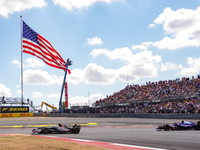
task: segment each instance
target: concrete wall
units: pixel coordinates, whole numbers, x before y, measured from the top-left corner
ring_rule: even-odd
[[[49,113],[51,114],[46,114],[46,117],[82,117],[99,118],[103,117],[108,118],[115,118],[119,117],[120,118],[124,117],[129,118],[151,118],[168,119],[200,119],[200,114],[130,114],[132,113],[128,114],[123,113],[125,114],[94,114],[96,113],[92,114],[78,113]],[[33,116],[37,116],[39,115],[35,115]]]

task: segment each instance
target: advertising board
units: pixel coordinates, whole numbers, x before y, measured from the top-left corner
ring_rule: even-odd
[[[29,107],[27,106],[0,106],[0,113],[29,113]]]

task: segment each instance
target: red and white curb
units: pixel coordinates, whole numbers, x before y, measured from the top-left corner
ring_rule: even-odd
[[[133,145],[121,144],[117,143],[113,143],[97,141],[81,139],[77,139],[61,137],[47,136],[39,136],[39,137],[52,139],[64,141],[74,143],[81,145],[86,145],[98,147],[103,148],[114,150],[167,150],[165,149],[149,147],[139,146]]]

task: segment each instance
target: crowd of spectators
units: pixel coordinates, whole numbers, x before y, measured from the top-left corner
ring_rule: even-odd
[[[157,113],[165,113],[184,114],[189,114],[200,113],[200,99],[193,98],[192,101],[189,97],[188,99],[175,101],[170,101],[155,103],[141,103],[139,104],[135,103],[134,105],[130,106],[122,106],[118,107],[114,106],[104,107],[100,108],[99,112],[102,113],[134,113],[138,114]]]
[[[121,91],[116,92],[112,95],[108,96],[105,98],[96,102],[97,105],[101,103],[107,104],[111,104],[130,103],[136,100],[139,101],[144,101],[144,103],[136,104],[138,103],[133,103],[133,104],[121,107],[116,107],[112,106],[106,107],[102,107],[100,111],[103,113],[109,112],[110,113],[124,113],[122,112],[129,113],[200,113],[200,100],[199,96],[200,90],[200,75],[198,75],[197,78],[191,77],[193,78],[184,78],[180,79],[178,78],[174,80],[169,80],[154,82],[148,82],[144,85],[129,85]],[[145,103],[146,100],[155,100],[157,99],[165,99],[165,101],[161,101],[156,103]],[[180,100],[180,97],[184,98]],[[173,98],[173,101],[169,100]]]

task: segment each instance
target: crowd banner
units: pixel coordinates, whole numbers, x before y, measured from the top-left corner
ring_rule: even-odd
[[[0,113],[29,113],[29,107],[27,106],[0,106]]]

